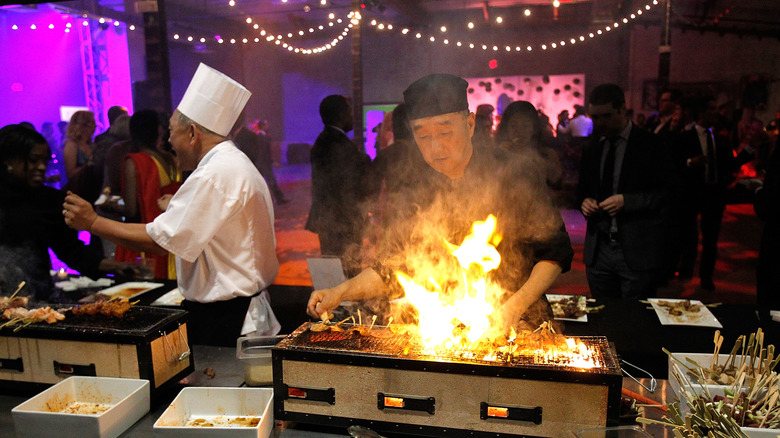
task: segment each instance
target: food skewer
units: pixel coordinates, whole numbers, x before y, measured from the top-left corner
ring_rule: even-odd
[[[26,284],[26,283],[27,282],[24,281],[20,282],[16,290],[9,298],[9,300],[14,298],[21,290]]]
[[[371,324],[369,328],[370,329],[372,329],[376,321],[377,317],[377,315],[373,315]]]

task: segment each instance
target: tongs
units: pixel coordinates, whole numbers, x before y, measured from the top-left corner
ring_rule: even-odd
[[[624,375],[630,378],[638,384],[643,388],[653,394],[657,387],[657,382],[655,378],[649,372],[622,359],[618,359],[621,365],[621,370]],[[629,366],[645,374],[650,378],[649,387],[642,383],[635,377],[626,370],[625,366]]]

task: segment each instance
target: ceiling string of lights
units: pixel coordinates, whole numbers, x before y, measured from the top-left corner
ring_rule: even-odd
[[[276,45],[290,52],[308,55],[321,53],[333,48],[346,38],[353,27],[360,23],[362,17],[359,11],[351,11],[347,16],[348,23],[343,29],[340,34],[333,38],[330,42],[315,47],[303,48],[285,40],[294,38],[296,34],[303,37],[307,32],[299,29],[296,33],[288,32],[285,37],[282,33],[274,35],[261,27],[251,18],[247,18],[246,23],[259,32],[260,36],[250,37],[246,37],[239,39],[233,38],[226,40],[218,35],[214,36],[214,40],[220,44],[226,43],[233,44],[247,44],[252,42],[257,43],[264,42]],[[316,27],[310,27],[307,33],[313,33],[334,27],[338,24],[342,24],[343,20],[340,18],[336,19],[335,14],[331,13],[327,25],[320,25]],[[185,38],[190,42],[198,41],[204,44],[210,38],[202,37],[197,38],[190,35]],[[178,33],[173,34],[174,40],[178,40],[183,37]]]
[[[419,40],[467,49],[497,52],[530,52],[546,51],[580,43],[605,35],[618,28],[631,22],[658,5],[659,0],[654,0],[621,19],[585,34],[577,35],[541,44],[492,44],[470,41],[450,40],[447,36],[447,27],[441,25],[440,34],[436,35],[413,31],[408,28],[395,26],[390,23],[383,23],[372,19],[368,24],[379,32],[396,31],[402,36],[411,36]],[[347,24],[338,35],[328,42],[314,47],[303,47],[290,41],[295,38],[327,32],[345,21],[340,18],[336,18],[334,13],[329,14],[327,24],[310,27],[306,30],[300,29],[295,32],[274,34],[262,28],[250,16],[245,20],[248,26],[260,36],[224,39],[219,34],[211,37],[189,35],[185,37],[178,33],[173,33],[173,39],[204,43],[214,41],[219,44],[246,44],[263,42],[275,45],[288,52],[306,55],[319,54],[334,48],[347,37],[352,28],[364,19],[359,11],[350,11],[346,18]],[[103,23],[119,26],[121,22],[105,18],[83,15],[82,24],[87,25],[87,20],[96,19]],[[468,23],[466,28],[474,29],[474,23]],[[135,25],[130,25],[126,28],[131,31],[135,30]],[[69,32],[71,27],[69,22],[64,32]],[[499,25],[503,20],[499,17],[495,18]],[[11,29],[18,30],[19,26],[14,24]],[[38,27],[34,24],[29,28],[34,30]],[[53,29],[54,25],[49,23],[48,28]]]
[[[489,44],[469,41],[451,40],[446,36],[448,30],[445,25],[440,27],[440,36],[414,32],[407,28],[398,29],[391,24],[382,23],[375,20],[370,20],[369,25],[380,31],[397,31],[404,36],[410,35],[419,40],[426,40],[432,43],[437,43],[464,48],[496,52],[500,51],[511,52],[532,52],[536,49],[546,51],[580,43],[608,33],[638,18],[646,12],[658,5],[659,0],[654,0],[622,19],[585,34],[573,36],[550,42],[535,45],[527,44]],[[498,24],[503,22],[502,17],[495,17]],[[470,29],[474,29],[474,24],[470,22],[466,25]]]

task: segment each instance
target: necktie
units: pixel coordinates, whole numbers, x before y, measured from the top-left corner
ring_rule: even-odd
[[[599,200],[602,201],[613,194],[614,190],[614,179],[615,159],[616,139],[607,139],[608,149],[603,168],[599,190]]]
[[[705,131],[707,143],[707,184],[714,184],[718,182],[717,173],[717,166],[716,155],[712,133],[710,130]]]

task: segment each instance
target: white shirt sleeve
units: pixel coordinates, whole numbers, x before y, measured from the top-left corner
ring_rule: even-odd
[[[189,262],[193,262],[209,243],[215,234],[239,208],[238,200],[234,197],[229,196],[219,186],[218,181],[196,172],[192,174],[171,200],[168,209],[145,227],[147,232],[152,239],[166,250]]]

